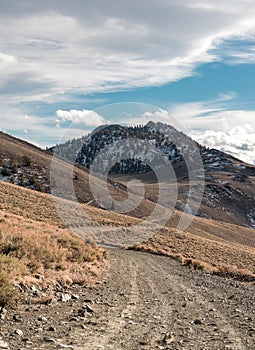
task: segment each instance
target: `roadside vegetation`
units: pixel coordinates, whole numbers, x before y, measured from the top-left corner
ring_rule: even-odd
[[[85,243],[83,240],[67,230],[56,227],[45,223],[41,223],[1,211],[0,212],[0,306],[13,303],[17,296],[17,290],[16,286],[21,283],[28,285],[39,284],[45,287],[58,283],[65,284],[71,284],[75,283],[82,284],[88,283],[96,279],[106,265],[106,252],[95,246]]]
[[[161,232],[144,242],[134,245],[131,249],[167,256],[179,261],[183,265],[187,266],[197,271],[223,275],[240,279],[255,281],[255,251],[254,247],[243,245],[239,243],[227,241],[216,237],[205,238],[189,232],[178,232],[177,230],[165,228],[161,230]],[[233,224],[232,229],[235,228]]]

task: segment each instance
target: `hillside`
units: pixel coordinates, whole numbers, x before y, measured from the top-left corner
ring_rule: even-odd
[[[148,222],[143,222],[135,218],[100,209],[87,206],[80,206],[84,211],[79,211],[75,204],[64,200],[60,200],[64,210],[67,206],[70,217],[70,228],[89,241],[106,245],[129,246],[137,243],[136,248],[166,254],[178,259],[183,263],[187,263],[187,259],[198,260],[201,264],[206,263],[209,271],[234,271],[253,276],[255,269],[255,230],[207,219],[196,217],[187,232],[181,233],[173,228],[178,222],[182,213],[176,210],[169,225],[163,229],[159,227],[155,237],[155,228]],[[0,182],[0,210],[10,213],[14,213],[25,218],[43,222],[52,225],[63,227],[63,223],[55,207],[51,196],[26,189],[10,184]],[[139,229],[136,227],[140,223]]]
[[[183,234],[176,230],[181,217],[190,217],[190,213],[185,204],[187,200],[188,183],[184,172],[185,167],[180,159],[178,165],[175,169],[179,180],[179,189],[177,207],[165,228],[153,225],[145,219],[156,210],[159,216],[165,209],[164,204],[157,203],[158,187],[154,173],[150,171],[137,174],[116,174],[112,172],[107,184],[103,179],[94,178],[97,190],[102,194],[109,192],[111,197],[116,199],[120,204],[127,199],[127,190],[128,184],[133,178],[140,179],[145,185],[145,194],[143,200],[139,197],[139,183],[135,183],[129,195],[129,202],[134,205],[134,209],[127,211],[125,215],[116,213],[111,201],[102,208],[94,199],[89,186],[89,173],[86,169],[75,167],[62,159],[54,158],[54,181],[62,186],[56,186],[52,183],[53,193],[59,197],[53,197],[46,193],[42,193],[8,183],[8,179],[4,182],[0,181],[0,209],[7,213],[38,221],[63,228],[67,227],[89,242],[100,244],[127,247],[136,244],[136,248],[163,253],[176,257],[184,264],[189,259],[207,264],[209,270],[238,270],[253,276],[255,270],[254,263],[255,231],[253,227],[254,178],[253,167],[240,162],[234,158],[217,151],[202,149],[202,156],[209,162],[205,168],[205,192],[199,216],[195,217],[190,227]],[[52,169],[52,156],[37,148],[1,133],[1,155],[5,161],[22,161],[26,155],[30,160],[29,164],[18,167],[18,172],[26,168],[28,173],[40,169],[45,173],[45,181],[49,181],[50,170]],[[161,186],[166,186],[166,195],[169,183],[163,179]],[[186,135],[175,132],[183,141]],[[73,201],[75,195],[82,204]],[[74,185],[74,193],[70,189],[70,183]]]
[[[6,181],[45,192],[50,192],[49,175],[51,157],[39,148],[33,145],[4,133],[0,131],[0,178],[5,181]]]
[[[255,205],[254,201],[255,195],[255,184],[254,167],[224,155],[225,158],[228,159],[228,165],[220,169],[215,168],[206,170],[202,202],[199,208],[198,216],[219,221],[241,225],[246,227],[255,228]],[[112,180],[126,186],[134,179],[142,181],[144,185],[145,189],[146,198],[155,203],[158,201],[158,183],[153,173],[149,173],[130,175],[111,175]],[[190,190],[190,184],[186,176],[183,178],[179,177],[178,186],[178,198],[176,204],[177,209],[188,213],[192,213],[192,208],[186,205],[187,201],[187,197]],[[200,186],[197,183],[191,184],[192,198],[196,203],[199,199],[196,193],[196,186]],[[166,182],[161,184],[162,188],[170,186]],[[198,193],[200,196],[200,188]]]
[[[229,155],[214,149],[207,149],[193,141],[183,133],[166,124],[150,122],[143,126],[129,127],[117,125],[102,126],[96,129],[89,135],[49,149],[49,152],[80,165],[86,169],[90,169],[99,174],[109,173],[113,182],[127,186],[129,181],[138,179],[145,183],[145,198],[157,204],[158,198],[158,180],[154,173],[167,162],[173,167],[178,183],[178,200],[176,204],[177,209],[190,213],[196,212],[188,202],[190,198],[198,206],[203,192],[202,202],[198,212],[199,216],[254,228],[255,216],[255,167],[245,163]],[[162,180],[168,187],[170,179],[166,178]],[[137,216],[137,211],[130,214]]]
[[[72,232],[47,223],[40,222],[0,210],[0,252],[1,274],[5,273],[11,280],[14,285],[21,283],[28,285],[38,284],[45,287],[59,283],[84,283],[88,282],[96,276],[96,271],[105,264],[105,256],[103,250],[91,245],[87,244]]]
[[[85,142],[78,159],[80,161],[85,147],[86,151],[94,149],[94,156],[89,158],[91,162],[96,153],[105,145],[110,145],[113,141],[126,136],[127,132],[134,138],[141,137],[154,144],[156,142],[162,145],[158,148],[165,156],[170,157],[178,182],[178,199],[176,203],[176,209],[190,213],[193,209],[186,203],[189,197],[195,202],[199,203],[201,193],[204,192],[202,202],[198,212],[199,216],[253,228],[255,220],[254,204],[255,192],[255,168],[217,150],[209,150],[197,146],[200,150],[205,172],[204,191],[200,176],[200,168],[190,189],[190,186],[187,170],[181,151],[180,145],[186,145],[186,156],[190,147],[194,146],[193,142],[183,134],[171,127],[160,124],[155,124],[151,122],[145,127],[138,127],[127,131],[125,128],[117,126],[96,129],[89,139],[85,138],[71,141],[67,144],[58,146],[58,151],[63,159],[55,162],[54,182],[50,183],[50,172],[52,164],[52,155],[47,153],[32,145],[2,133],[0,135],[0,176],[2,180],[40,191],[50,193],[52,188],[55,195],[71,200],[77,198],[80,203],[87,203],[91,206],[112,208],[112,200],[104,203],[98,198],[94,198],[89,185],[89,174],[86,166],[74,168],[66,162],[65,153],[74,157],[72,151]],[[158,184],[155,175],[142,159],[142,153],[135,158],[130,158],[129,162],[118,166],[118,172],[112,171],[108,180],[107,186],[111,196],[120,203],[128,197],[126,191],[129,180],[140,179],[145,185],[145,198],[140,205],[126,213],[139,218],[147,216],[152,212],[158,199]],[[106,190],[104,181],[96,179],[99,193],[104,194]],[[151,164],[157,163],[159,156],[148,152],[146,157],[152,157]],[[169,128],[169,134],[178,142],[179,148],[169,137],[163,138]],[[134,169],[133,174],[127,174],[128,169]],[[54,191],[54,183],[59,184]],[[112,153],[117,155],[113,146]],[[135,192],[133,202],[136,202],[136,196]],[[69,189],[74,186],[74,193]],[[141,143],[140,150],[145,146]],[[166,178],[166,187],[169,182]],[[129,151],[135,152],[134,148]],[[80,162],[84,165],[89,163]],[[111,157],[113,163],[115,158]],[[123,168],[124,172],[119,172]]]
[[[91,192],[89,184],[89,174],[87,169],[80,168],[58,158],[54,158],[54,163],[52,155],[28,143],[1,132],[0,135],[0,180],[39,192],[52,193],[57,196],[70,200],[76,200],[82,203],[89,203],[90,206],[100,207],[100,203],[97,202]],[[127,198],[126,188],[120,185],[117,188],[112,180],[107,183],[97,178],[95,180],[98,191],[103,194],[106,192],[106,186],[112,196],[118,197],[120,201]],[[137,217],[147,215],[153,210],[154,204],[146,200],[141,203],[140,207],[135,209],[131,214]],[[111,208],[112,201],[104,204],[108,208]],[[52,171],[52,178],[50,176]]]
[[[37,190],[41,192],[51,193],[50,175],[52,163],[52,156],[39,148],[33,145],[1,132],[0,133],[0,179],[23,187]],[[76,167],[73,170],[73,167],[67,163],[60,160],[54,164],[56,164],[55,181],[60,182],[63,178],[67,178],[71,176],[76,179],[75,184],[75,192],[79,200],[86,202],[91,201],[93,198],[89,192],[88,179],[88,172],[87,172]],[[62,193],[64,196],[68,197],[68,193]]]

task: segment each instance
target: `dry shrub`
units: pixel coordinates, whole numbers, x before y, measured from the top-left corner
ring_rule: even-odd
[[[206,238],[187,232],[180,233],[173,229],[167,229],[165,228],[159,233],[147,240],[130,248],[132,249],[149,252],[155,254],[168,256],[176,260],[180,261],[181,264],[189,267],[197,271],[227,275],[236,278],[248,276],[250,280],[255,279],[255,273],[254,269],[255,263],[255,249],[253,248],[239,243],[226,241]]]
[[[40,283],[35,276],[40,275],[40,279],[44,285],[53,284],[59,281],[63,283],[83,283],[91,280],[97,276],[106,265],[106,256],[103,250],[93,245],[85,243],[82,239],[71,232],[67,230],[58,228],[47,224],[25,219],[11,214],[6,215],[4,212],[0,211],[0,272],[6,274],[10,283],[18,283],[21,281],[27,284]]]
[[[239,269],[237,266],[233,265],[223,265],[218,269],[219,273],[222,273],[228,275],[232,275],[237,277],[240,276],[249,276],[254,277],[254,273],[250,270],[247,268]]]
[[[17,297],[17,292],[16,290],[10,282],[9,278],[7,273],[2,270],[0,270],[0,307],[5,307],[5,306],[14,304],[15,301]]]
[[[182,265],[187,266],[194,269],[194,270],[199,271],[210,273],[213,273],[218,271],[218,268],[217,268],[206,262],[195,259],[187,258],[189,259],[183,259],[182,264]]]

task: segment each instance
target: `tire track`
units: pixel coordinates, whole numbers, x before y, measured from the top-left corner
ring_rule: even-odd
[[[130,292],[128,296],[128,302],[126,307],[120,312],[120,310],[115,310],[114,314],[112,314],[105,332],[101,335],[97,334],[93,334],[86,338],[84,346],[75,348],[76,349],[89,350],[93,350],[110,349],[108,350],[116,349],[116,345],[112,342],[115,338],[121,331],[125,325],[128,319],[134,312],[136,310],[139,298],[139,293],[137,285],[137,275],[138,267],[137,263],[134,259],[130,259],[129,264],[123,267],[123,271],[128,278],[131,284],[131,288]]]
[[[96,326],[90,326],[83,336],[83,345],[75,348],[86,350],[135,350],[142,349],[150,350],[157,349],[180,350],[243,350],[255,348],[252,338],[247,339],[244,328],[240,327],[241,322],[235,324],[236,320],[231,319],[231,311],[237,304],[228,305],[230,314],[225,310],[221,301],[217,300],[218,296],[222,294],[214,276],[195,273],[181,266],[177,262],[165,257],[155,256],[145,253],[112,249],[109,254],[112,265],[111,276],[107,285],[102,285],[98,290],[101,299],[111,304],[111,300],[115,300],[117,304],[107,309],[102,305],[95,320]],[[235,289],[232,283],[226,280],[226,289],[240,294],[240,290]],[[199,287],[205,283],[204,290]]]
[[[247,350],[246,345],[244,344],[239,336],[239,332],[232,323],[233,321],[226,318],[224,314],[212,303],[205,299],[205,297],[199,292],[194,285],[192,290],[183,279],[178,276],[170,275],[165,266],[162,266],[163,262],[157,263],[155,258],[153,259],[149,258],[149,262],[150,260],[153,266],[157,265],[162,275],[166,276],[171,277],[171,282],[175,287],[175,292],[182,294],[186,294],[185,299],[189,298],[194,296],[194,290],[195,292],[195,302],[196,308],[201,308],[201,316],[205,315],[208,310],[214,310],[213,318],[211,320],[212,324],[218,322],[219,333],[221,333],[221,337],[225,339],[225,342],[230,341],[231,346],[231,350]],[[197,332],[197,340],[202,333]],[[233,338],[235,340],[233,344],[232,342]],[[216,318],[218,319],[216,322]],[[217,347],[214,349],[218,349]]]

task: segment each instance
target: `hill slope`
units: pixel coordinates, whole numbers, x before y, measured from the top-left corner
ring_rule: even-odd
[[[52,192],[59,197],[78,201],[82,203],[89,203],[90,206],[100,207],[91,192],[89,183],[90,181],[88,170],[75,166],[63,160],[56,158],[53,159],[52,155],[28,143],[8,135],[0,132],[0,180],[22,186],[26,188],[48,193]],[[118,197],[121,201],[127,198],[126,188],[120,185],[117,189],[113,181],[109,181],[108,184],[98,178],[94,180],[99,192],[103,194],[108,190],[112,196]],[[153,210],[154,204],[149,201],[144,201],[132,214],[138,217],[149,214]],[[111,201],[105,205],[109,208],[111,207]],[[50,177],[52,171],[52,178]]]
[[[33,145],[1,132],[0,133],[0,179],[12,183],[19,185],[23,187],[37,190],[42,192],[51,193],[50,182],[50,175],[53,157],[49,154],[37,147]],[[61,183],[63,179],[67,179],[71,176],[75,178],[74,185],[76,198],[85,203],[89,202],[94,199],[90,192],[89,185],[89,179],[88,172],[83,169],[76,167],[73,169],[72,165],[60,160],[55,160],[55,181]],[[70,198],[70,194],[63,191],[59,194],[65,198]],[[109,187],[114,190],[113,186],[109,183]],[[91,203],[95,205],[97,203]]]
[[[217,150],[204,148],[181,132],[166,124],[149,122],[147,125],[135,127],[125,127],[117,125],[102,126],[86,137],[75,139],[64,144],[54,147],[48,151],[59,155],[65,159],[70,160],[87,168],[94,168],[99,164],[99,173],[108,170],[113,181],[126,185],[129,181],[137,178],[145,182],[146,191],[145,196],[153,202],[157,202],[158,188],[154,170],[158,168],[164,161],[168,162],[173,166],[178,182],[179,190],[176,208],[191,213],[194,209],[187,204],[187,199],[191,197],[193,201],[199,203],[201,190],[203,192],[203,174],[204,172],[205,185],[202,203],[199,210],[198,215],[205,217],[254,228],[255,224],[255,167]],[[189,181],[191,172],[196,182],[192,184],[193,188],[190,193],[190,185]]]
[[[88,172],[77,167],[73,169],[72,165],[60,159],[55,160],[55,175],[57,183],[63,181],[63,187],[58,195],[64,199],[57,199],[48,195],[6,183],[0,181],[0,208],[4,211],[61,227],[68,226],[87,239],[98,243],[125,246],[144,241],[143,247],[151,249],[151,245],[156,246],[158,251],[165,250],[171,255],[175,256],[179,254],[184,258],[201,260],[212,266],[224,266],[224,258],[228,266],[236,265],[239,270],[246,267],[252,275],[254,271],[254,240],[255,231],[238,225],[230,225],[228,221],[249,226],[246,221],[240,219],[246,216],[246,210],[255,210],[252,205],[254,186],[253,168],[242,164],[233,158],[218,152],[203,150],[203,152],[210,152],[213,156],[210,169],[206,175],[206,185],[210,190],[208,196],[212,204],[214,199],[218,206],[210,206],[206,203],[207,195],[206,191],[200,215],[206,216],[210,213],[210,218],[215,217],[226,222],[199,217],[195,217],[192,224],[185,233],[178,233],[175,229],[183,213],[177,209],[164,230],[159,227],[157,237],[152,239],[154,232],[150,226],[150,222],[142,222],[154,210],[157,200],[157,187],[150,173],[138,174],[145,183],[147,193],[145,197],[137,207],[126,215],[118,214],[110,210],[104,210],[86,205],[82,206],[69,200],[73,198],[69,188],[64,188],[68,178],[74,185],[76,195],[79,201],[96,205],[90,190]],[[38,166],[45,170],[46,178],[49,174],[52,163],[52,156],[28,144],[1,133],[1,140],[2,144],[1,153],[5,157],[14,157],[18,160],[25,156],[29,157],[31,161],[27,167],[28,171]],[[107,184],[102,180],[96,178],[96,183],[101,193],[106,193],[106,185],[112,197],[120,201],[127,199],[126,185],[133,176],[120,174],[112,175],[112,180]],[[188,185],[184,177],[180,176],[179,193],[179,202],[181,209],[185,199],[184,193]],[[135,193],[129,197],[135,202],[139,197]],[[228,193],[230,197],[223,196],[218,188]],[[225,166],[222,170],[218,165],[214,168],[216,161]],[[140,222],[139,230],[134,226]],[[228,206],[229,204],[229,211],[222,209]],[[253,220],[252,212],[249,219]],[[228,182],[223,181],[227,176]],[[147,244],[149,238],[150,246]]]
[[[220,271],[228,270],[253,275],[255,271],[255,230],[197,217],[187,232],[182,233],[173,228],[179,220],[182,213],[178,211],[175,212],[168,227],[162,229],[159,227],[158,234],[154,236],[155,231],[151,230],[150,223],[144,223],[138,229],[136,225],[142,222],[139,219],[96,208],[85,206],[81,206],[84,211],[80,212],[74,203],[68,201],[60,200],[64,208],[67,206],[70,217],[69,226],[86,239],[93,240],[97,243],[123,246],[137,242],[136,248],[167,254],[179,259],[185,263],[186,259],[193,259],[208,264],[210,270]],[[54,205],[52,196],[21,188],[11,184],[0,182],[0,210],[10,213],[14,213],[27,218],[63,227],[63,223]]]
[[[164,138],[164,132],[168,132],[179,145],[184,145],[188,148],[194,146],[193,142],[183,134],[171,127],[160,123],[156,124],[151,122],[145,127],[127,129],[117,126],[112,126],[97,130],[88,138],[78,139],[59,147],[60,154],[65,159],[55,162],[56,183],[64,183],[61,191],[56,190],[54,194],[72,200],[76,197],[79,201],[93,206],[100,207],[90,190],[89,181],[89,174],[86,168],[74,168],[66,162],[68,153],[73,157],[71,149],[76,149],[77,145],[86,144],[85,151],[83,147],[77,160],[84,165],[85,153],[94,148],[94,153],[89,158],[91,163],[93,158],[104,146],[121,137],[125,138],[128,131],[133,130],[131,134],[132,138],[141,137],[149,142],[161,144],[158,150],[166,156],[170,157],[178,180],[178,200],[176,204],[177,209],[191,213],[193,209],[186,205],[188,198],[192,198],[195,202],[199,200],[196,193],[196,185],[199,185],[199,178],[191,195],[188,173],[181,151],[169,137]],[[208,150],[198,145],[204,165],[205,175],[205,185],[203,199],[198,214],[200,216],[254,228],[255,224],[255,168],[217,150]],[[0,132],[0,177],[4,180],[30,188],[50,193],[50,172],[52,164],[52,155],[45,152],[34,146]],[[107,184],[110,195],[117,199],[120,203],[127,198],[126,187],[129,181],[137,178],[142,180],[145,184],[145,198],[140,205],[128,214],[137,217],[144,217],[149,215],[152,211],[158,198],[158,187],[157,180],[153,172],[146,166],[145,161],[137,162],[138,156],[135,161],[128,162],[130,169],[138,169],[132,174],[117,173],[112,172]],[[106,192],[105,182],[96,179],[100,194]],[[148,152],[147,156],[154,159],[152,163],[157,161],[157,156]],[[113,202],[109,201],[106,208],[111,208]],[[74,193],[70,192],[70,182],[74,189]],[[70,179],[67,185],[62,180]],[[203,189],[200,185],[199,193]],[[112,152],[116,153],[113,147]]]

